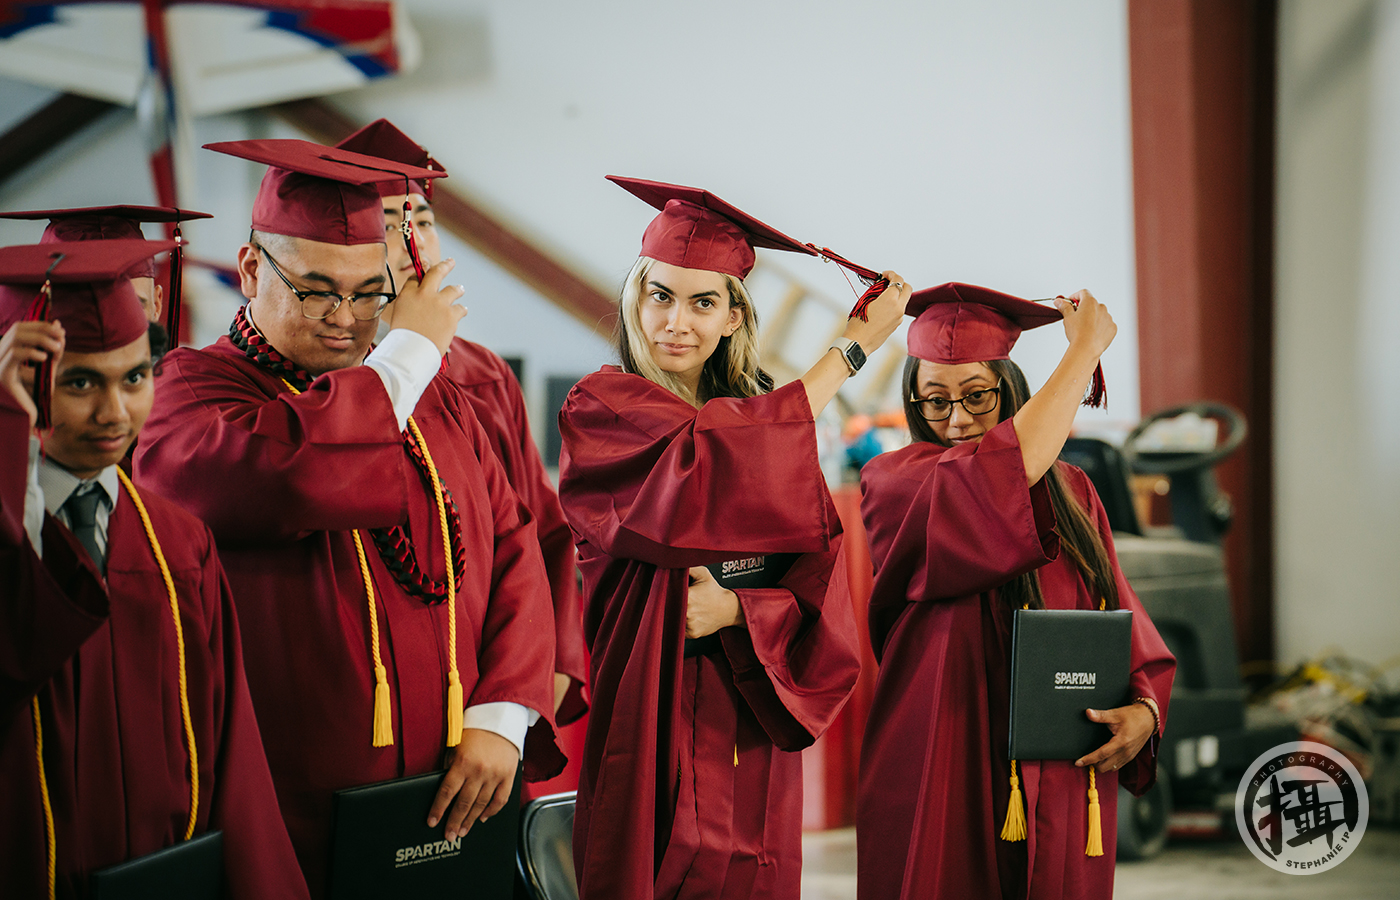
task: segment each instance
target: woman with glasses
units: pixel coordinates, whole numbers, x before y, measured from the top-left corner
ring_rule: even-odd
[[[1109,312],[1086,290],[1048,307],[971,285],[948,284],[914,294],[903,390],[912,445],[873,459],[862,471],[862,509],[876,571],[870,607],[871,638],[881,667],[862,751],[857,815],[859,896],[864,900],[903,898],[1104,898],[1112,896],[1118,784],[1140,795],[1155,782],[1155,755],[1176,664],[1118,568],[1107,516],[1086,474],[1057,460],[1086,387],[1117,330]],[[1089,719],[1106,725],[1112,740],[1078,760],[1007,760],[1011,613],[1023,609],[1132,609],[1131,702],[1116,709],[1088,710]],[[1063,318],[1069,348],[1046,384],[1034,396],[1009,352],[1021,331]]]
[[[756,311],[743,281],[755,263],[754,245],[801,251],[800,245],[701,190],[623,179],[623,186],[662,209],[643,235],[642,253],[623,285],[618,332],[620,367],[608,366],[578,383],[561,410],[560,498],[576,535],[585,596],[585,634],[592,654],[592,700],[575,818],[574,863],[583,900],[651,900],[657,898],[796,900],[800,890],[803,758],[797,753],[824,731],[847,700],[860,670],[858,643],[840,555],[842,530],[818,463],[814,418],[853,372],[849,346],[829,349],[804,376],[778,389],[758,364]],[[898,325],[909,292],[895,273],[886,273],[891,284],[869,308],[867,321],[849,320],[845,338],[873,352]]]

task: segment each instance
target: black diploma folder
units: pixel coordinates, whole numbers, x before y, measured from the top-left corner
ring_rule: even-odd
[[[94,900],[186,900],[220,900],[224,895],[223,848],[222,831],[213,831],[192,839],[93,873],[90,882],[91,895]]]
[[[1130,703],[1129,688],[1132,618],[1131,610],[1023,610],[1014,611],[1011,646],[1009,755],[1013,759],[1077,759],[1107,743],[1112,736],[1107,726],[1089,720],[1084,711],[1090,708],[1106,710]]]
[[[445,772],[441,771],[338,791],[334,794],[329,895],[334,900],[379,900],[403,897],[470,897],[482,900],[510,900],[513,891],[522,773],[518,768],[511,797],[504,808],[484,823],[474,823],[466,836],[447,843],[444,823],[430,829],[425,822]]]
[[[791,568],[799,554],[773,554],[727,561],[706,566],[720,585],[727,590],[775,588]],[[721,640],[717,632],[701,638],[686,638],[684,655],[688,657],[713,654],[722,651]]]

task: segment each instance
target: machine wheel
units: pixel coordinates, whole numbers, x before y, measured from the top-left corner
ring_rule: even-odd
[[[1157,783],[1141,797],[1135,797],[1124,788],[1119,786],[1117,817],[1117,842],[1116,859],[1122,861],[1132,861],[1148,859],[1158,854],[1166,844],[1172,804],[1169,776],[1163,767],[1158,766]]]

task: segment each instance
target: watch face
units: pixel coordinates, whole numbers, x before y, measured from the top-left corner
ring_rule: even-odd
[[[858,343],[852,342],[845,354],[853,369],[859,371],[866,361],[866,356],[863,350]]]

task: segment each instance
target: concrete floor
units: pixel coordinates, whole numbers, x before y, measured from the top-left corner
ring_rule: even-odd
[[[1243,844],[1235,840],[1206,843],[1174,843],[1152,861],[1118,864],[1114,900],[1332,900],[1398,900],[1400,896],[1400,830],[1371,827],[1351,856],[1336,868],[1316,875],[1289,875],[1273,871],[1254,858]],[[804,834],[803,900],[853,900],[856,896],[854,829]]]

